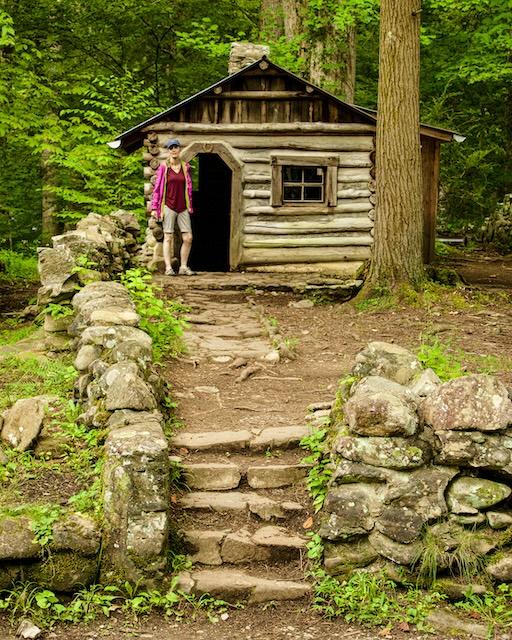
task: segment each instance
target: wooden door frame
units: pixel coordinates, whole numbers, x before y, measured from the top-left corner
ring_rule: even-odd
[[[242,218],[241,214],[242,210],[241,202],[242,190],[242,173],[243,163],[237,158],[233,149],[230,145],[222,141],[197,141],[189,144],[182,150],[181,157],[184,161],[189,162],[197,155],[202,153],[207,154],[217,154],[232,171],[231,190],[230,217],[229,260],[230,271],[236,269],[240,263],[242,248]]]

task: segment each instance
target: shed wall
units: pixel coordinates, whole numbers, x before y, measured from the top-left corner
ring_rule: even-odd
[[[331,133],[258,135],[241,133],[194,132],[183,130],[177,125],[168,129],[161,126],[147,136],[145,159],[152,165],[145,168],[145,176],[150,179],[145,186],[145,193],[148,200],[152,189],[151,178],[160,161],[164,158],[163,145],[169,137],[179,136],[185,157],[192,143],[199,143],[200,152],[209,152],[218,143],[226,145],[233,157],[242,164],[240,207],[232,212],[232,238],[239,238],[239,248],[231,254],[235,256],[232,267],[265,270],[301,271],[310,264],[323,271],[353,275],[364,259],[370,258],[373,228],[375,188],[373,166],[374,137],[371,132],[335,134]],[[295,158],[306,157],[314,161],[315,157],[336,156],[338,160],[336,175],[336,205],[327,207],[323,204],[291,204],[274,207],[271,200],[272,158],[275,154],[281,157],[289,155],[291,165]]]

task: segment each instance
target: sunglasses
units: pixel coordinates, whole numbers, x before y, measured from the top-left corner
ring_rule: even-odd
[[[167,147],[171,150],[177,148],[179,149],[180,147],[180,145],[172,145],[169,147]]]

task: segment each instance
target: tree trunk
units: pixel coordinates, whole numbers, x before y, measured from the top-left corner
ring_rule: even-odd
[[[367,294],[378,288],[392,289],[403,282],[418,287],[424,276],[422,257],[422,188],[419,120],[419,37],[420,21],[419,16],[420,0],[381,0],[381,9],[377,132],[376,137],[376,219],[373,252],[369,273],[363,293]]]
[[[259,31],[262,42],[272,42],[279,39],[283,34],[284,29],[283,20],[283,13],[282,0],[261,0],[260,17],[260,26]]]
[[[56,216],[57,212],[57,203],[55,195],[50,188],[55,182],[55,168],[50,164],[51,152],[49,149],[43,149],[41,156],[42,199],[42,244],[46,245],[50,244],[52,236],[57,235],[59,231],[58,221]]]
[[[340,33],[331,22],[321,33],[316,35],[316,39],[311,45],[309,56],[309,73],[310,81],[331,92],[350,103],[354,103],[356,60],[356,32],[354,27],[349,27],[345,33]]]

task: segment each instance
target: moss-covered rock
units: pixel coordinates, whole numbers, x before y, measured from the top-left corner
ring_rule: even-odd
[[[98,568],[98,558],[85,557],[73,552],[51,553],[45,560],[28,565],[23,575],[27,581],[33,582],[42,587],[58,592],[73,592],[80,588],[87,586],[95,582]]]
[[[30,558],[36,558],[41,551],[41,547],[35,540],[35,536],[31,519],[25,516],[0,515],[0,560],[6,560]]]
[[[346,459],[355,462],[360,462],[370,465],[392,469],[411,469],[419,467],[428,462],[430,455],[430,447],[423,441],[398,437],[364,437],[340,436],[335,443],[336,452]]]
[[[346,575],[350,575],[354,569],[368,566],[378,558],[378,554],[368,541],[367,537],[363,537],[356,540],[352,543],[326,543],[324,550],[324,567],[328,573],[335,576]]]
[[[476,514],[478,510],[490,507],[500,503],[508,497],[512,493],[512,489],[504,484],[481,478],[467,477],[460,477],[453,481],[447,492],[447,502],[450,509],[453,513],[462,514]]]

